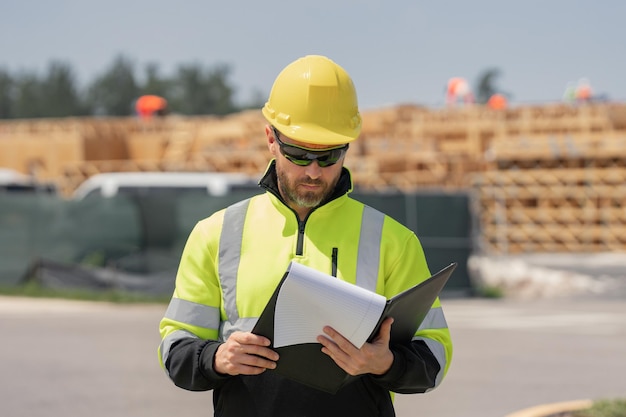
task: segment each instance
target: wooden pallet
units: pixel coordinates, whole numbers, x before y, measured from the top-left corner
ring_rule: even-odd
[[[591,167],[584,169],[543,169],[492,171],[474,175],[473,182],[476,193],[475,209],[479,217],[485,250],[500,253],[510,253],[528,251],[582,251],[592,252],[606,250],[626,250],[626,167],[615,167],[605,168]]]

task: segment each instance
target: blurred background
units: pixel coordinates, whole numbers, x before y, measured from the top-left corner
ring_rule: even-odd
[[[484,0],[468,4],[449,2],[433,5],[406,1],[326,2],[296,6],[281,1],[208,4],[192,0],[181,6],[159,1],[89,5],[73,1],[35,5],[28,2],[6,4],[0,20],[0,284],[8,287],[30,282],[52,288],[116,289],[168,295],[182,244],[194,223],[236,200],[260,192],[255,184],[268,163],[260,111],[276,74],[288,63],[305,54],[325,54],[344,66],[355,80],[363,116],[363,134],[346,159],[356,185],[353,196],[389,213],[415,231],[422,240],[433,271],[455,261],[462,265],[447,290],[460,294],[510,291],[509,256],[559,254],[623,254],[626,249],[626,80],[626,61],[617,53],[626,34],[619,20],[626,6],[616,1],[593,6],[585,2],[503,4]],[[523,279],[538,283],[525,271]]]
[[[503,4],[493,1],[429,4],[410,2],[321,2],[296,7],[281,1],[208,4],[194,0],[178,6],[159,1],[89,5],[73,1],[36,5],[26,2],[7,4],[0,18],[0,282],[7,287],[34,281],[49,288],[117,289],[168,295],[182,244],[194,223],[236,200],[260,192],[255,184],[270,159],[263,140],[262,107],[275,76],[288,62],[307,54],[325,54],[344,66],[355,80],[363,116],[363,133],[346,160],[356,183],[354,197],[385,211],[415,231],[422,240],[433,271],[455,260],[462,265],[447,290],[462,294],[509,289],[495,261],[517,254],[620,254],[626,250],[626,79],[626,61],[618,53],[626,31],[618,20],[626,6],[616,2],[592,6],[584,2]]]

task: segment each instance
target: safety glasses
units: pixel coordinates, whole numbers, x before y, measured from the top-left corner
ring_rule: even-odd
[[[317,161],[320,167],[326,167],[336,164],[346,153],[350,144],[340,145],[342,146],[326,149],[310,149],[282,142],[279,138],[279,133],[276,128],[272,126],[275,138],[279,146],[281,154],[292,163],[299,166],[309,166],[313,161]]]

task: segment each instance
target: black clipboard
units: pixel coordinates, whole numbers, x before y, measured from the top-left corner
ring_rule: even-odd
[[[352,380],[359,377],[350,376],[342,369],[328,356],[321,352],[321,343],[306,343],[275,348],[273,344],[274,336],[274,313],[280,289],[289,272],[288,268],[251,332],[266,337],[273,343],[269,346],[279,353],[280,358],[275,369],[265,372],[275,372],[289,379],[296,381],[313,388],[333,394]],[[383,313],[368,340],[373,339],[378,332],[381,324],[388,317],[394,317],[391,333],[391,343],[405,343],[411,340],[413,336],[430,310],[432,305],[443,288],[456,267],[458,263],[452,263],[424,281],[387,300]]]

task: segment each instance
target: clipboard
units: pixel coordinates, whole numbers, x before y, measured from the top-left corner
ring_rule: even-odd
[[[321,343],[304,343],[278,347],[274,347],[274,326],[276,305],[281,287],[289,275],[290,265],[275,290],[254,327],[252,333],[266,337],[272,342],[270,347],[276,351],[280,356],[275,369],[265,372],[276,372],[284,377],[316,389],[333,394],[356,378],[348,374],[342,369],[328,356],[321,352]],[[447,282],[453,271],[457,267],[457,263],[452,263],[424,281],[387,300],[383,312],[368,338],[369,342],[376,336],[383,321],[388,317],[394,317],[394,322],[392,326],[390,343],[405,343],[409,342],[430,310],[432,305]]]

